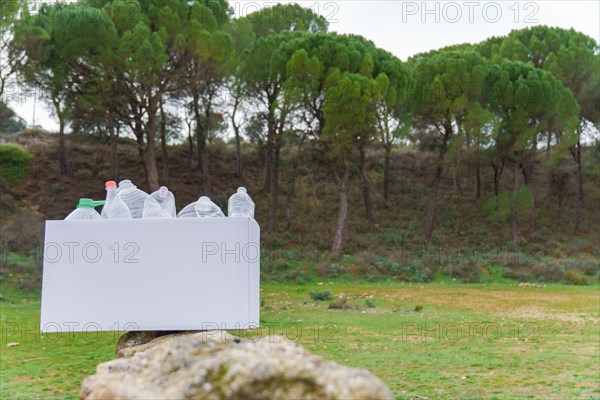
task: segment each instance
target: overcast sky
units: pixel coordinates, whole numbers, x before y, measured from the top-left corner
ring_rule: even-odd
[[[600,0],[578,1],[426,1],[389,1],[346,0],[342,1],[297,1],[304,7],[310,8],[327,19],[332,32],[359,34],[369,39],[379,47],[387,50],[404,60],[415,54],[450,45],[468,42],[475,43],[492,36],[505,35],[514,29],[537,25],[544,25],[575,29],[588,35],[600,42]],[[32,94],[17,94],[11,93],[7,97],[9,103],[30,126],[33,122],[33,113],[35,108],[35,123],[49,130],[55,130],[59,127],[56,120],[51,114],[52,108],[40,101],[34,102]],[[288,1],[275,2],[229,1],[237,16],[246,15],[262,7],[267,7],[276,3],[292,3]]]

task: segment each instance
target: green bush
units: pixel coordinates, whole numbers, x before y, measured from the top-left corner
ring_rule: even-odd
[[[313,301],[326,301],[331,300],[331,292],[327,290],[323,291],[312,291],[309,293],[310,297]]]
[[[590,283],[588,279],[582,274],[579,271],[575,270],[569,270],[565,272],[563,279],[568,283],[575,285],[589,285]]]
[[[342,265],[335,263],[331,263],[321,262],[323,263],[318,263],[314,265],[314,269],[319,276],[323,277],[328,276],[336,278],[340,276],[346,272],[346,268]]]
[[[532,275],[542,282],[556,282],[562,279],[564,274],[564,270],[560,266],[556,265],[548,264],[543,265],[537,265],[533,267],[532,271]]]
[[[309,283],[311,280],[310,276],[304,271],[300,271],[294,278],[294,282],[299,285],[303,285]]]
[[[0,146],[0,184],[11,183],[15,183],[19,181],[28,174],[28,164],[32,157],[30,153],[20,146],[13,144],[4,144]]]
[[[276,259],[273,264],[273,267],[276,269],[280,270],[284,270],[288,268],[288,264],[285,260],[281,259]]]
[[[376,303],[374,299],[368,298],[365,301],[365,306],[368,308],[374,308],[376,307]]]
[[[453,264],[449,265],[444,268],[444,273],[449,276],[458,279],[462,282],[467,283],[475,283],[480,281],[481,272],[477,264],[471,261],[472,262]]]
[[[577,259],[565,259],[560,261],[565,267],[565,269],[573,269],[578,271],[585,275],[593,276],[597,275],[600,268],[600,264],[597,260]]]
[[[422,283],[425,282],[429,282],[433,280],[435,273],[432,269],[426,266],[423,261],[419,259],[416,259],[406,264],[402,264],[395,262],[389,262],[389,271],[395,276],[404,281],[409,281]]]

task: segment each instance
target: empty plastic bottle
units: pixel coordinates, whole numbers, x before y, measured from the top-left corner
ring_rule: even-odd
[[[105,185],[107,193],[106,201],[101,213],[102,218],[109,219],[113,219],[132,218],[131,212],[128,207],[125,203],[116,192],[117,186],[115,181],[107,181]]]
[[[228,205],[228,217],[247,217],[254,218],[255,204],[247,193],[246,187],[239,187],[236,192],[229,198]]]
[[[176,217],[176,212],[175,199],[173,193],[169,191],[166,186],[161,186],[159,190],[152,193],[149,197],[155,200],[160,206],[165,217],[174,218]],[[143,217],[146,218],[146,202],[144,208]],[[151,201],[149,207],[153,207]],[[145,200],[148,202],[148,199]]]
[[[190,204],[180,211],[178,217],[182,218],[193,217],[223,217],[225,216],[219,207],[206,196],[203,196],[198,199],[200,200]]]
[[[184,207],[177,215],[178,219],[179,218],[198,217],[197,213],[195,209],[196,202],[193,202]]]
[[[146,199],[149,195],[143,191],[139,189],[129,180],[123,180],[119,182],[118,193],[119,196],[127,206],[131,213],[132,218],[142,218],[144,203]]]
[[[143,209],[142,218],[162,218],[166,216],[160,204],[152,197],[148,196],[145,200]]]
[[[104,201],[95,201],[91,199],[87,198],[80,198],[75,210],[70,213],[64,220],[92,220],[101,219],[101,216],[94,208],[105,203]]]

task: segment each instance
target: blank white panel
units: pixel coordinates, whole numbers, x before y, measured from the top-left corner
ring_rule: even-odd
[[[204,218],[200,219],[150,219],[71,221],[47,221],[45,237],[41,323],[42,330],[55,330],[56,325],[63,327],[74,326],[73,331],[101,329],[107,331],[137,328],[137,330],[188,330],[219,326],[226,329],[257,327],[259,322],[260,230],[255,220],[248,218]]]

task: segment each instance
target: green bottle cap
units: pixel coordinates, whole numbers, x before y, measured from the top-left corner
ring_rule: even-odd
[[[96,207],[100,205],[104,205],[105,201],[103,200],[99,201],[95,201],[89,198],[80,198],[79,202],[76,207],[79,208],[92,208]]]

